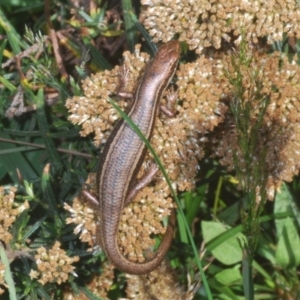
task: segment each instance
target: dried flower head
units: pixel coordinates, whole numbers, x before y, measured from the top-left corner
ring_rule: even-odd
[[[155,239],[153,239],[151,235],[164,234],[167,228],[162,225],[162,220],[169,215],[171,210],[174,206],[171,198],[166,197],[165,191],[168,190],[166,185],[161,191],[156,187],[146,187],[137,195],[132,204],[125,208],[121,217],[121,222],[119,230],[118,242],[123,254],[127,256],[129,260],[134,261],[143,262],[145,259],[144,254],[146,251],[146,256],[150,256],[149,250],[155,245]]]
[[[77,196],[73,202],[72,207],[65,203],[63,208],[67,210],[71,213],[71,217],[67,218],[66,221],[67,224],[73,224],[71,223],[77,224],[74,230],[74,234],[80,234],[79,237],[82,242],[88,242],[89,246],[93,247],[95,243],[95,239],[94,238],[96,234],[97,220],[94,210],[90,206],[83,202]],[[88,178],[86,184],[90,185],[91,181],[95,183],[95,174],[92,173]]]
[[[108,101],[109,97],[119,91],[121,87],[120,82],[121,75],[123,71],[118,65],[113,70],[96,73],[90,78],[85,79],[83,82],[83,88],[84,96],[75,96],[67,100],[66,106],[71,114],[68,119],[74,124],[78,124],[82,126],[83,130],[80,132],[83,137],[93,132],[95,135],[95,145],[99,145],[104,144],[118,118],[119,120],[119,115]],[[137,46],[134,56],[127,52],[124,53],[124,65],[128,71],[126,74],[127,88],[126,92],[131,93],[133,92],[136,85],[136,80],[149,57],[146,53],[140,53],[140,46]],[[127,106],[127,102],[122,100],[117,103],[123,109]]]
[[[141,0],[145,10],[142,12],[141,19],[155,42],[161,41],[166,42],[171,39],[177,34],[179,35],[179,40],[187,42],[191,51],[195,49],[197,53],[201,52],[203,48],[212,46],[219,50],[222,39],[228,42],[235,39],[238,43],[242,32],[246,32],[246,37],[247,41],[257,43],[259,37],[268,37],[268,43],[281,40],[284,32],[289,36],[300,37],[299,30],[300,19],[299,8],[299,4],[295,1],[283,1],[279,0],[271,1],[243,1],[237,0],[233,1],[197,0],[193,1],[187,0],[179,1],[181,0]]]
[[[7,244],[11,241],[12,237],[11,233],[9,231],[11,226],[15,221],[17,216],[23,212],[24,210],[29,208],[29,205],[27,201],[20,205],[15,202],[14,203],[15,193],[16,189],[12,187],[7,191],[3,188],[5,187],[0,187],[0,225],[1,223],[0,230],[0,240]]]
[[[114,268],[112,264],[108,263],[104,263],[101,267],[102,268],[102,272],[100,276],[95,276],[91,282],[86,285],[86,286],[93,294],[94,295],[99,297],[102,299],[109,300],[108,295],[107,295],[113,284],[114,274],[113,270]],[[74,290],[69,290],[64,291],[64,300],[88,300],[91,298],[82,293],[81,291],[78,295],[74,294]]]
[[[71,257],[67,256],[65,251],[60,248],[60,243],[56,241],[52,248],[48,250],[43,247],[38,248],[35,257],[36,262],[38,270],[31,270],[30,274],[29,274],[31,278],[39,278],[38,280],[43,286],[48,282],[54,282],[60,284],[68,280],[68,277],[70,273],[77,276],[72,265],[75,262],[80,261],[78,256]]]
[[[82,242],[87,242],[91,246],[95,245],[94,244],[93,236],[94,237],[96,233],[96,219],[94,214],[94,210],[92,208],[85,204],[76,197],[73,202],[72,207],[65,203],[63,208],[67,210],[71,213],[71,217],[66,219],[66,223],[69,224],[73,223],[77,225],[74,230],[74,234],[80,234],[80,238]]]
[[[174,271],[164,262],[157,269],[146,275],[141,276],[133,275],[126,274],[127,282],[126,295],[127,293],[127,299],[142,299],[146,300],[157,299],[166,299],[164,300],[173,299],[186,299],[184,296],[185,292],[183,290],[178,284],[178,279]]]

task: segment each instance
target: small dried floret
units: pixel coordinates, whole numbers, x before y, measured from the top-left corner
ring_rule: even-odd
[[[0,286],[4,286],[5,288],[6,290],[7,288],[7,284],[5,282],[5,265],[0,263]],[[5,291],[4,289],[0,288],[0,295],[4,293]]]
[[[80,238],[83,242],[87,242],[91,246],[93,246],[95,242],[93,237],[95,236],[96,232],[97,221],[94,210],[87,204],[83,203],[77,196],[73,202],[72,207],[65,203],[63,207],[71,213],[71,217],[67,218],[65,223],[69,224],[73,223],[77,225],[74,230],[74,234],[80,234]]]
[[[108,293],[111,288],[113,284],[114,274],[114,268],[112,264],[106,262],[101,265],[101,268],[102,272],[100,276],[98,275],[94,276],[94,278],[87,284],[86,285],[90,292],[94,295],[99,297],[102,299],[108,300],[112,298],[108,298]],[[79,294],[75,294],[74,291],[67,287],[68,289],[64,291],[64,300],[88,300],[91,298],[82,293],[81,291]]]
[[[173,299],[190,299],[185,297],[185,293],[182,288],[178,284],[178,279],[175,273],[166,262],[163,262],[157,269],[146,275],[140,276],[126,274],[127,282],[127,286],[126,291],[128,299],[143,299],[147,300],[154,299],[166,299],[164,300]]]
[[[14,201],[16,189],[12,187],[8,190],[5,190],[3,186],[2,188],[0,185],[0,240],[7,244],[11,241],[12,237],[11,233],[9,231],[11,226],[15,221],[17,216],[23,212],[24,210],[29,208],[29,204],[26,200],[23,204],[19,204],[15,202]]]
[[[38,280],[43,286],[48,282],[55,282],[60,284],[68,280],[69,273],[74,274],[72,275],[77,276],[74,271],[75,267],[71,265],[75,262],[80,261],[78,256],[71,257],[67,256],[65,251],[60,248],[60,243],[56,241],[52,248],[48,250],[43,247],[38,248],[35,257],[36,262],[38,270],[31,270],[30,274],[31,278],[39,278]]]

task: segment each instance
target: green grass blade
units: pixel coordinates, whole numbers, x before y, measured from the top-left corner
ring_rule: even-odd
[[[242,261],[243,268],[242,266],[243,280],[244,292],[246,300],[253,300],[254,298],[254,287],[252,269],[252,263],[250,264],[248,259],[248,255],[244,252],[244,253]]]
[[[14,92],[12,93],[16,92],[17,88],[12,84],[11,83],[10,81],[6,79],[2,76],[0,76],[0,82],[8,89],[10,90],[8,91]]]
[[[145,39],[145,40],[149,46],[153,55],[156,53],[157,49],[156,45],[152,42],[152,38],[141,24],[138,20],[136,16],[133,12],[129,12],[129,16],[131,19],[131,20],[136,27],[141,33]]]
[[[36,113],[39,129],[42,137],[48,154],[51,165],[56,169],[59,169],[62,165],[61,159],[58,153],[52,138],[49,135],[50,130],[49,126],[47,122],[47,117],[45,112],[44,103],[44,94],[42,89],[40,89],[37,96],[33,98],[35,98],[37,105],[37,115]]]
[[[1,170],[4,174],[8,173],[11,178],[14,182],[19,182],[19,177],[17,171],[18,170],[24,180],[30,181],[37,178],[38,174],[35,171],[22,152],[24,150],[28,150],[25,148],[19,148],[12,139],[11,143],[2,141],[0,139],[0,160]],[[10,139],[10,136],[1,131],[0,138]]]
[[[107,70],[105,69],[111,70],[112,68],[112,67],[108,61],[105,58],[99,51],[99,50],[92,45],[90,43],[89,47],[90,51],[91,59],[90,63],[98,69],[103,70]]]
[[[130,14],[134,12],[133,11],[131,0],[122,0],[122,4],[124,16],[124,21],[126,34],[128,47],[131,53],[133,53],[135,48],[135,46],[137,43],[137,36],[134,22],[133,22]]]
[[[178,214],[177,217],[177,221],[179,233],[181,242],[186,243],[188,243],[189,239],[186,229],[184,220],[182,220],[186,217],[180,214]]]
[[[13,280],[11,271],[10,270],[10,265],[4,248],[1,242],[0,247],[0,255],[1,261],[5,266],[5,280],[8,286],[9,293],[10,297],[10,300],[17,300],[15,285]]]
[[[3,56],[4,51],[6,47],[6,41],[2,42],[0,45],[1,45],[0,48],[0,64],[2,64]]]
[[[0,8],[0,27],[2,27],[5,31],[10,45],[13,51],[14,55],[16,55],[20,53],[21,51],[21,46],[24,46],[22,42],[21,43],[22,40],[20,36],[16,31],[9,21],[6,17],[4,13],[1,9],[1,6]]]

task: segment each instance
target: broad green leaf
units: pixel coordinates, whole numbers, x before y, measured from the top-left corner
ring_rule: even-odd
[[[274,245],[272,246],[273,243],[265,238],[263,235],[260,235],[259,240],[258,248],[257,250],[259,254],[260,255],[267,259],[274,265],[276,264],[275,251],[276,250]]]
[[[290,205],[292,196],[289,191],[286,185],[282,184],[280,191],[276,193],[276,195],[274,203],[274,213],[289,212],[293,211]],[[278,240],[281,236],[284,225],[285,225],[286,219],[275,219],[275,222],[277,234],[277,235]]]
[[[229,268],[231,269],[227,269],[223,270],[215,275],[215,279],[224,285],[229,285],[235,283],[242,280],[242,276],[241,275],[240,270],[239,270],[235,268]]]
[[[212,250],[212,253],[216,259],[223,263],[223,264],[228,265],[234,264],[242,260],[242,250],[238,242],[238,238],[242,240],[245,240],[244,234],[238,233],[229,238],[224,241],[218,246]],[[209,221],[202,221],[201,223],[202,231],[204,238],[206,244],[211,240],[215,238],[227,230],[223,224],[217,222]]]
[[[278,243],[276,251],[276,259],[277,265],[283,268],[292,268],[298,266],[300,262],[300,251],[299,253],[300,245],[300,241],[298,231],[295,224],[291,218],[287,218],[282,230]]]
[[[211,288],[219,292],[218,295],[218,297],[214,299],[225,300],[244,300],[245,298],[246,297],[241,297],[236,295],[236,290],[234,290],[229,286],[223,285],[218,281],[214,278],[208,281]],[[241,290],[238,286],[237,289],[238,290],[242,293],[242,288]],[[203,297],[203,299],[207,299],[205,298]]]

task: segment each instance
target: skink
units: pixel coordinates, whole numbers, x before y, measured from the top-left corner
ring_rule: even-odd
[[[100,215],[100,223],[97,234],[100,239],[101,246],[112,263],[117,268],[127,273],[139,275],[148,273],[155,269],[162,261],[171,243],[175,218],[174,211],[169,219],[169,224],[164,237],[154,257],[147,261],[140,263],[130,261],[123,256],[118,247],[117,241],[118,229],[123,208],[128,204],[127,198],[135,183],[137,174],[144,160],[147,149],[144,143],[122,118],[116,125],[108,139],[100,159],[99,168],[97,175],[97,190],[98,194],[97,203]],[[170,41],[159,48],[153,60],[149,62],[135,92],[133,105],[129,111],[128,115],[139,128],[146,138],[150,139],[152,134],[158,112],[162,94],[175,72],[178,63],[180,51],[180,45],[178,41]]]

